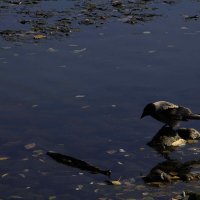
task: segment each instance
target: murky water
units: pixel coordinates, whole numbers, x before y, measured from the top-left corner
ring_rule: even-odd
[[[145,184],[140,176],[147,175],[150,170],[160,162],[166,161],[163,157],[145,144],[158,132],[162,125],[154,120],[147,118],[141,121],[140,116],[144,105],[152,101],[165,100],[184,105],[199,113],[200,85],[199,55],[200,49],[200,33],[199,20],[185,20],[184,15],[192,15],[199,14],[199,2],[193,1],[180,1],[171,5],[160,3],[157,12],[163,14],[151,21],[134,25],[127,24],[113,19],[99,27],[91,26],[82,26],[81,31],[64,38],[32,42],[10,41],[0,40],[0,124],[1,138],[0,155],[9,159],[0,161],[0,195],[1,199],[69,199],[151,199],[168,199],[173,196],[175,192],[180,193],[185,190],[198,191],[200,186],[198,182],[173,184],[158,188],[150,187]],[[104,183],[108,178],[103,175],[96,175],[74,168],[58,164],[45,154],[50,150],[73,156],[104,169],[112,169],[112,180],[127,180],[128,184],[120,186],[111,186]],[[172,153],[170,157],[179,159],[183,162],[194,159],[199,156],[188,149],[194,147],[199,148],[199,144],[193,144],[180,149]],[[199,128],[199,122],[189,122],[183,126]],[[33,143],[34,147],[29,149],[25,145]]]

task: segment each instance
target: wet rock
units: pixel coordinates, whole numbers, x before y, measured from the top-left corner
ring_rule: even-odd
[[[122,5],[122,1],[118,0],[112,0],[111,4],[112,2],[112,6],[117,7],[121,6]]]
[[[181,128],[177,130],[179,136],[184,139],[187,140],[191,140],[189,139],[194,140],[200,139],[200,135],[199,131],[195,130],[197,129],[191,128]]]
[[[163,154],[163,152],[169,151],[169,152],[174,150],[178,147],[185,145],[187,143],[193,143],[190,141],[195,141],[196,143],[196,140],[200,139],[200,134],[196,129],[192,128],[182,128],[175,130],[171,129],[170,127],[165,127],[165,126],[158,131],[158,132],[152,139],[149,143],[146,143],[160,153]]]
[[[154,146],[159,146],[165,148],[163,147],[168,147],[181,146],[187,142],[183,141],[177,145],[172,145],[176,142],[182,139],[178,133],[174,130],[169,127],[164,127],[162,128],[158,131],[158,132],[152,139],[148,144],[148,145],[153,147]]]

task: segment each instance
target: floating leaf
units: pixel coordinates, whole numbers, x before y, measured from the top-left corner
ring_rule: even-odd
[[[112,181],[109,181],[113,184],[111,185],[121,185],[121,182],[118,180],[114,181],[116,180]]]
[[[23,158],[20,160],[25,161],[29,160],[29,158]]]
[[[9,173],[6,173],[0,176],[3,178],[9,175]]]
[[[13,196],[9,196],[9,199],[23,199],[23,197],[16,195],[11,195]]]
[[[98,193],[99,189],[95,189],[94,192],[94,193]]]
[[[31,143],[29,144],[28,144],[24,146],[27,150],[32,149],[37,145],[35,143]]]
[[[50,196],[49,195],[48,200],[55,200],[56,198],[56,196]]]
[[[64,65],[60,65],[55,67],[59,68],[66,68],[68,66]]]
[[[19,173],[19,176],[23,177],[21,178],[26,178],[25,174]]]
[[[143,34],[151,34],[151,32],[149,31],[143,31]]]
[[[82,48],[84,49],[78,49],[73,51],[73,53],[80,53],[86,51],[86,48]]]
[[[46,38],[46,36],[41,34],[37,34],[39,35],[34,35],[33,38],[36,39],[42,39]]]
[[[78,185],[76,188],[76,190],[82,190],[83,189],[83,185]]]
[[[147,52],[151,54],[156,52],[156,50],[150,50]]]
[[[9,158],[5,156],[1,156],[0,159],[0,161],[6,160],[10,159]]]
[[[181,28],[179,29],[186,30],[189,28],[184,26],[183,27],[179,27]]]
[[[35,104],[31,106],[33,107],[31,108],[34,108],[39,107],[37,106],[39,105]]]
[[[70,44],[67,46],[74,47],[78,47],[80,45],[74,44]]]
[[[4,47],[0,47],[5,50],[11,49],[11,47],[9,46],[2,46]]]
[[[79,98],[84,98],[86,96],[84,95],[77,95],[74,97]]]
[[[121,177],[117,180],[113,180],[109,181],[111,180],[105,182],[109,183],[108,184],[114,185],[118,186],[116,185],[121,185],[122,183],[120,181]]]
[[[110,150],[106,151],[108,154],[113,154],[117,152],[116,150]]]
[[[90,105],[85,105],[87,106],[83,106],[80,108],[85,109],[90,108]]]
[[[36,149],[38,150],[34,150],[33,152],[35,156],[39,156],[44,154],[44,151],[40,149]]]
[[[52,53],[58,51],[56,49],[52,48],[48,48],[48,52]]]
[[[97,185],[104,186],[107,184],[103,182],[98,182]]]
[[[125,153],[126,151],[123,149],[119,149],[120,154],[121,153]]]

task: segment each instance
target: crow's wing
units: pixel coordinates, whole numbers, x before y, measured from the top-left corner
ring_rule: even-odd
[[[188,116],[192,113],[190,109],[180,106],[174,108],[173,107],[169,107],[161,110],[160,113],[161,111],[160,115],[162,112],[162,116],[163,114],[167,119],[171,120],[186,121],[188,120]]]

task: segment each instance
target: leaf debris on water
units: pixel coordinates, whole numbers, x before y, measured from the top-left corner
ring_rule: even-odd
[[[74,47],[78,47],[80,45],[74,44],[70,44],[67,46]]]
[[[49,196],[48,199],[49,200],[54,200],[58,197],[51,195],[53,196]]]
[[[12,195],[8,197],[10,198],[8,199],[22,199],[24,198],[18,195]]]
[[[0,47],[5,50],[11,49],[11,47],[9,46],[2,46],[4,47]]]
[[[29,143],[31,144],[27,144],[23,147],[25,147],[26,150],[27,148],[27,150],[35,148],[36,144],[34,143]]]
[[[66,68],[68,66],[64,65],[60,65],[55,67],[59,68]]]
[[[23,178],[26,178],[25,174],[19,173],[19,176]]]
[[[52,53],[57,52],[57,50],[53,48],[49,47],[51,48],[48,48],[48,52]]]
[[[82,190],[84,186],[82,185],[78,185],[76,188],[76,190]]]
[[[156,52],[156,50],[150,50],[147,52],[151,54]]]
[[[143,31],[143,34],[151,34],[151,32],[149,31]]]
[[[0,161],[8,160],[10,158],[5,156],[0,156]]]
[[[103,182],[97,182],[99,183],[95,183],[100,186],[105,186],[107,184]]]
[[[108,154],[112,154],[111,155],[116,153],[118,151],[116,150],[108,150],[106,151]]]
[[[110,180],[106,181],[107,184],[112,185],[116,185],[117,186],[122,185],[121,180],[120,182],[121,177],[117,180]]]
[[[30,159],[26,157],[21,159],[23,161],[28,161]]]
[[[90,107],[90,105],[86,105],[84,106],[80,107],[83,109],[91,108]]]
[[[39,105],[35,104],[31,106],[33,107],[31,108],[34,108],[39,107],[37,106]]]
[[[118,180],[109,181],[112,183],[112,185],[116,185],[117,186],[123,184]]]
[[[3,178],[9,175],[9,173],[4,173],[6,174],[2,174],[1,177]]]
[[[179,28],[183,30],[188,30],[190,28],[183,26]]]
[[[120,154],[121,153],[125,153],[126,151],[123,149],[119,149]]]
[[[33,38],[36,39],[43,39],[47,38],[47,36],[40,34],[36,35],[34,35]]]
[[[86,48],[81,48],[83,49],[78,49],[73,51],[73,53],[78,54],[76,53],[81,53],[87,50]]]
[[[77,95],[74,97],[79,98],[84,98],[86,96],[84,95]]]

